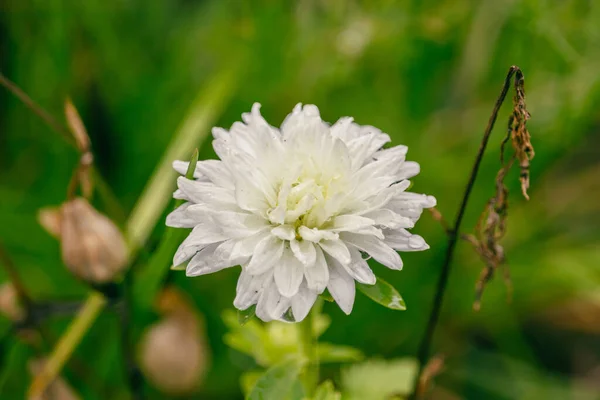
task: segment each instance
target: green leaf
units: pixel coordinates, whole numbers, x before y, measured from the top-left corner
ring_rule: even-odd
[[[190,231],[185,229],[181,229],[167,228],[157,248],[152,255],[145,268],[134,271],[133,288],[133,297],[137,307],[143,310],[150,310],[154,301],[172,264],[172,258],[174,253],[179,245]],[[184,263],[183,268],[186,268]]]
[[[296,390],[299,375],[305,362],[296,358],[292,358],[275,365],[267,370],[257,381],[246,400],[282,400],[286,399],[293,400],[300,400],[304,396]]]
[[[198,160],[199,152],[198,148],[195,148],[194,152],[193,152],[189,162],[188,168],[187,168],[185,176],[188,179],[193,180],[194,178],[194,174]],[[180,199],[175,202],[176,206],[175,205],[176,208],[183,204],[185,201]]]
[[[314,400],[341,400],[341,393],[337,392],[333,384],[330,380],[328,380],[319,385],[315,393]]]
[[[418,368],[418,363],[415,359],[409,358],[391,360],[371,359],[361,363],[357,363],[343,369],[341,375],[341,386],[345,400],[382,399],[402,398],[410,394]]]
[[[240,325],[244,325],[253,317],[254,317],[256,309],[256,305],[252,305],[252,306],[245,310],[238,310],[238,321]]]
[[[224,335],[224,341],[228,346],[245,354],[252,356],[260,366],[271,365],[272,355],[269,351],[271,348],[268,335],[263,326],[256,319],[248,321],[245,325],[241,326],[238,320],[237,314],[231,310],[226,310],[223,314],[223,320],[229,329],[229,332]]]
[[[256,383],[263,374],[265,372],[262,370],[254,370],[243,373],[240,379],[240,385],[244,396],[248,396],[252,390]]]
[[[187,263],[184,263],[177,266],[172,265],[170,268],[170,270],[177,271],[185,271],[187,266]]]
[[[328,290],[326,288],[325,290],[320,296],[325,300],[329,302],[334,302],[334,300],[332,296]]]
[[[195,148],[191,158],[185,175],[187,179],[193,179],[198,159],[199,153],[199,152],[198,148]]]
[[[319,337],[320,336],[327,330],[331,323],[331,319],[328,315],[324,314],[316,314],[316,316],[313,327],[313,333],[315,337]]]
[[[374,301],[388,308],[395,310],[406,310],[406,306],[404,301],[401,296],[395,288],[381,278],[377,277],[376,283],[373,285],[368,285],[360,283],[356,284],[359,290],[368,297]]]
[[[133,287],[133,296],[138,306],[142,309],[149,309],[152,305],[156,294],[160,290],[163,281],[169,270],[168,266],[171,262],[172,255],[188,233],[188,229],[177,229],[168,227],[165,231],[158,247],[144,269],[140,270],[135,277]],[[198,159],[198,148],[196,148],[191,156],[189,165],[186,174],[186,178],[191,179],[195,170]],[[177,266],[171,265],[170,270],[185,270],[187,263]],[[175,204],[176,209],[184,202],[178,199]]]
[[[200,89],[196,98],[192,103],[186,116],[182,121],[146,186],[130,214],[125,230],[127,238],[134,248],[142,247],[145,243],[169,202],[177,174],[172,167],[172,162],[186,157],[190,148],[199,143],[203,142],[210,133],[210,128],[220,116],[224,108],[228,104],[233,93],[237,78],[237,66],[232,69],[224,69],[215,76],[207,80],[208,84]]]
[[[320,363],[352,362],[361,361],[364,357],[363,353],[359,350],[349,346],[336,345],[328,343],[319,343],[317,349],[318,359]]]

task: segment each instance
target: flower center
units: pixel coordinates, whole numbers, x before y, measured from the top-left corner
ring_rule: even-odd
[[[309,228],[321,228],[337,211],[334,199],[339,191],[338,184],[339,176],[325,177],[321,174],[310,174],[313,176],[298,176],[294,179],[287,179],[280,184],[276,203],[267,212],[268,220],[275,225],[287,225],[293,228],[298,239],[298,229],[302,226]]]

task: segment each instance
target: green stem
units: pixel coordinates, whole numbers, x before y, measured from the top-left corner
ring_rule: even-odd
[[[106,303],[106,299],[101,294],[94,292],[88,299],[67,331],[61,338],[54,349],[52,355],[48,359],[42,372],[34,378],[29,390],[29,398],[37,398],[41,396],[46,388],[58,375],[62,367],[74,350],[77,345],[93,323],[98,315],[102,310]]]
[[[322,308],[322,299],[318,298],[314,306],[304,320],[298,324],[300,344],[300,351],[307,361],[306,366],[301,377],[306,391],[306,396],[310,398],[313,396],[319,381],[319,363],[317,349],[318,343],[315,334],[315,325],[316,319]]]

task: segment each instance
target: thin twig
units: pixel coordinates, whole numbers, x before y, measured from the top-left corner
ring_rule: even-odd
[[[65,127],[61,124],[49,113],[34,101],[19,87],[13,82],[0,73],[0,84],[12,93],[16,97],[20,100],[33,112],[49,126],[53,130],[58,133],[69,143],[75,146],[75,142]]]
[[[32,99],[18,86],[6,77],[0,71],[0,85],[3,86],[22,102],[35,114],[63,139],[74,148],[78,149],[78,145],[66,126],[57,121],[54,117]],[[114,215],[117,221],[124,221],[124,217],[125,213],[122,207],[118,202],[115,195],[110,187],[105,181],[103,177],[94,165],[89,165],[89,171],[99,189],[99,193],[102,198],[107,204]]]
[[[449,238],[446,252],[437,286],[433,305],[426,329],[418,350],[419,372],[416,377],[412,397],[415,399],[421,397],[423,393],[418,392],[420,377],[430,355],[432,340],[438,323],[441,310],[450,272],[452,260],[459,235],[460,228],[466,209],[480,166],[484,153],[496,120],[498,113],[510,87],[510,83],[512,78],[515,73],[521,74],[520,68],[516,66],[511,66],[505,79],[502,90],[496,102],[486,128],[467,184],[456,217],[453,227],[448,233]]]
[[[2,243],[0,241],[0,262],[4,267],[15,290],[18,298],[23,302],[27,310],[29,309],[32,303],[32,300],[23,284],[21,279],[17,271],[17,269],[8,253]]]

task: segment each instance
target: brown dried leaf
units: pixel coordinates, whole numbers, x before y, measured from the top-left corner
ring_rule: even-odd
[[[531,141],[531,137],[526,125],[527,121],[530,117],[530,115],[526,108],[524,88],[524,77],[518,70],[515,80],[515,89],[516,93],[513,100],[514,107],[513,111],[511,127],[511,136],[512,146],[515,152],[515,156],[519,162],[520,170],[520,177],[522,194],[529,201],[529,197],[527,191],[530,185],[530,160],[534,158],[535,153]]]
[[[504,265],[505,260],[503,247],[499,243],[506,231],[506,221],[508,206],[508,191],[504,183],[505,177],[512,164],[512,160],[498,172],[495,182],[496,186],[496,195],[488,201],[487,205],[480,217],[475,229],[475,234],[470,236],[470,241],[479,255],[486,265],[480,276],[476,285],[476,298],[473,306],[475,310],[480,310],[480,305],[481,297],[486,284],[492,279],[495,271],[499,266]],[[507,266],[503,266],[507,270]]]
[[[90,140],[84,125],[76,109],[71,100],[67,98],[65,102],[65,115],[67,122],[69,128],[75,139],[77,147],[81,153],[89,152],[90,146]]]
[[[494,196],[488,202],[477,223],[474,234],[465,236],[472,244],[485,265],[476,284],[476,298],[473,306],[475,310],[479,310],[481,306],[481,299],[485,286],[493,277],[495,271],[501,267],[503,271],[504,280],[507,287],[507,296],[509,300],[512,293],[512,286],[509,269],[505,262],[504,247],[499,243],[506,233],[506,221],[508,213],[508,190],[504,181],[515,160],[519,161],[521,188],[524,197],[529,200],[527,191],[530,184],[529,168],[534,152],[531,142],[531,138],[526,126],[527,120],[531,117],[525,105],[524,81],[523,74],[517,66],[510,69],[515,72],[513,107],[513,111],[508,121],[508,133],[501,145],[500,159],[502,166],[497,175],[495,181],[496,191]],[[510,140],[515,154],[505,164],[505,144]]]

